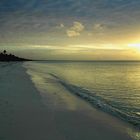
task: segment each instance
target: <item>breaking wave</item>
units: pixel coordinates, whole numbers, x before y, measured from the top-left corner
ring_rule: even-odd
[[[66,82],[55,75],[50,73],[51,76],[57,80],[57,82],[58,82],[68,90],[68,91],[84,100],[91,104],[93,106],[97,108],[114,116],[120,119],[132,124],[138,128],[140,128],[140,117],[136,115],[132,116],[134,115],[129,114],[125,111],[118,105],[119,106],[113,105],[113,103],[102,97],[101,97],[92,91],[89,90],[84,88],[85,87],[80,87],[69,83],[67,82]]]

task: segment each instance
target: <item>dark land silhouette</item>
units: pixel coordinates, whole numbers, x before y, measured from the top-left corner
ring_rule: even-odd
[[[7,54],[7,51],[5,49],[4,51],[0,53],[0,61],[4,61],[4,62],[8,61],[6,62],[11,61],[31,61],[31,60],[23,58],[18,57],[12,54]]]

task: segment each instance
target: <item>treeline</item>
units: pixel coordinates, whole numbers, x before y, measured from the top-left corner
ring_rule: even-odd
[[[11,54],[7,54],[7,51],[5,49],[4,51],[0,53],[0,61],[29,61],[29,59],[26,59],[18,57],[10,53]]]

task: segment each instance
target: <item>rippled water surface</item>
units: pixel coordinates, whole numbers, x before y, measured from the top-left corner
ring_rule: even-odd
[[[89,102],[94,106],[102,110],[120,118],[135,125],[135,126],[140,127],[140,62],[67,62],[59,61],[48,62],[29,62],[25,64],[32,74],[37,77],[41,79],[42,77],[44,84],[46,75],[48,75],[54,79],[68,90],[73,94],[77,95],[88,102]]]

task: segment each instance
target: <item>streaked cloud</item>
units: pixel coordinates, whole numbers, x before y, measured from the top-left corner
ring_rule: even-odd
[[[139,31],[140,25],[140,1],[138,0],[28,0],[0,0],[0,49],[4,48],[15,51],[22,50],[24,49],[23,55],[26,55],[28,51],[32,51],[34,50],[41,51],[45,49],[46,51],[42,53],[40,51],[40,57],[45,56],[42,58],[49,58],[56,57],[55,53],[56,54],[60,54],[64,59],[69,53],[69,58],[74,56],[73,55],[75,51],[75,58],[80,57],[80,53],[85,55],[88,59],[89,53],[94,56],[100,56],[96,54],[101,54],[103,58],[113,58],[113,53],[117,52],[116,59],[119,54],[124,58],[126,55],[128,59],[129,58],[134,55],[129,56],[125,54],[130,54],[128,50],[135,55],[140,56],[139,51],[135,52],[134,48],[138,48],[137,42],[140,42],[140,35]],[[132,44],[130,45],[123,45],[125,44]]]

